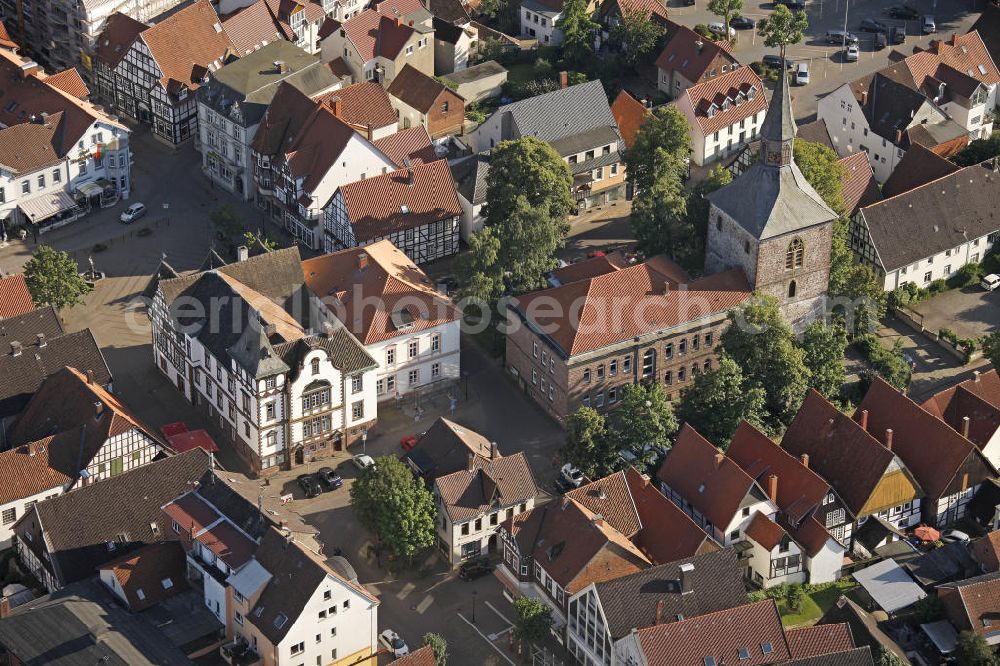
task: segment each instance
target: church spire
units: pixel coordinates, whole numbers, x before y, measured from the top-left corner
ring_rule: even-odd
[[[792,161],[792,150],[797,127],[794,120],[791,105],[791,98],[787,74],[783,71],[779,76],[779,83],[776,87],[763,122],[760,133],[762,141],[761,159],[765,165],[771,166],[782,167],[790,165]]]

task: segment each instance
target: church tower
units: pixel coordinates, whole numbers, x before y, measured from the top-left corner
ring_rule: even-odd
[[[792,113],[790,92],[786,76],[781,76],[760,131],[761,148],[758,161],[734,181],[709,195],[710,206],[705,265],[706,273],[711,274],[737,267],[742,268],[754,290],[777,298],[784,316],[797,329],[822,312],[825,305],[829,277],[833,224],[837,217],[808,182],[795,163],[793,153],[794,138],[797,130]]]

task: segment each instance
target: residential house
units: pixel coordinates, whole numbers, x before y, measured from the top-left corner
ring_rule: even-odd
[[[951,277],[967,264],[980,262],[992,246],[1000,226],[992,217],[993,202],[1000,192],[1000,186],[992,163],[984,163],[970,166],[908,191],[860,209],[853,219],[850,232],[850,245],[858,260],[870,266],[882,276],[885,291],[891,291],[909,282],[925,288],[933,281]],[[953,219],[961,220],[960,227],[946,222]]]
[[[652,113],[644,102],[637,100],[623,88],[618,94],[611,106],[611,110],[622,137],[626,149],[631,148],[634,144],[636,136],[640,127]]]
[[[809,466],[831,486],[833,498],[829,493],[815,516],[839,542],[851,549],[855,530],[869,518],[880,519],[896,529],[914,527],[921,522],[921,503],[924,493],[914,476],[894,449],[869,433],[865,415],[861,413],[857,422],[842,413],[817,392],[810,390],[782,439],[782,448],[793,456],[808,455]]]
[[[15,544],[20,562],[46,589],[52,592],[74,582],[96,575],[99,567],[138,547],[172,538],[162,523],[160,507],[187,490],[209,470],[211,463],[209,455],[201,449],[193,449],[187,452],[164,458],[100,482],[75,489],[68,493],[33,504],[14,526]],[[108,520],[108,515],[114,515],[115,520]]]
[[[625,663],[616,659],[614,646],[637,629],[698,616],[741,605],[747,600],[742,574],[736,554],[732,549],[724,549],[654,566],[636,573],[589,585],[570,597],[568,608],[567,641],[568,650],[582,663]]]
[[[456,185],[460,204],[462,209],[461,230],[461,237],[466,243],[470,242],[472,235],[482,230],[484,223],[482,209],[486,202],[487,184],[487,175],[489,171],[489,152],[481,152],[457,160],[450,163],[451,172]]]
[[[491,442],[481,434],[444,417],[438,417],[428,429],[418,437],[413,447],[404,454],[403,459],[415,474],[432,483],[434,479],[468,469],[470,462],[476,457],[490,459],[501,454],[495,442]]]
[[[926,495],[921,505],[923,522],[940,527],[964,518],[968,504],[980,483],[995,476],[995,471],[976,446],[941,420],[922,409],[908,397],[878,377],[855,412],[855,420],[874,436],[878,433],[884,437],[885,446],[901,459]]]
[[[383,87],[374,82],[362,82],[350,85],[318,98],[318,101],[328,100],[336,106],[340,118],[349,124],[358,128],[364,128],[363,135],[375,143],[398,133],[398,120],[390,98]]]
[[[362,248],[352,248],[304,261],[302,267],[306,287],[325,305],[324,317],[339,320],[379,364],[375,381],[377,401],[393,400],[413,393],[441,387],[458,380],[460,373],[460,313],[454,305],[435,290],[432,282],[404,253],[386,239]]]
[[[271,43],[208,74],[208,79],[197,91],[199,122],[199,149],[205,174],[214,183],[247,201],[254,197],[254,162],[251,145],[265,113],[284,81],[306,96],[312,98],[342,87],[342,81],[314,56],[285,40]]]
[[[726,313],[751,297],[744,275],[739,269],[692,281],[682,269],[664,256],[655,256],[641,263],[619,267],[600,257],[572,266],[580,279],[517,297],[508,304],[512,324],[506,335],[506,363],[508,371],[524,390],[560,423],[581,406],[591,406],[604,413],[616,406],[623,386],[641,381],[660,381],[671,399],[698,374],[717,365],[716,344],[727,323]],[[644,312],[643,319],[626,313]]]
[[[779,509],[776,500],[748,473],[700,435],[688,424],[684,424],[677,439],[657,473],[661,492],[692,518],[697,525],[723,546],[728,546],[744,539],[748,527],[758,513],[773,517]]]
[[[337,321],[325,315],[325,306],[305,288],[298,249],[294,247],[255,256],[217,269],[159,282],[150,310],[153,332],[154,365],[208,418],[216,436],[230,442],[237,454],[256,472],[290,467],[328,456],[362,436],[376,421],[375,373],[378,366],[354,336]],[[203,303],[202,317],[190,317],[190,303]],[[204,313],[214,314],[208,322]]]
[[[754,582],[766,587],[796,580],[812,584],[830,583],[839,579],[846,547],[832,534],[827,532],[826,525],[842,525],[843,507],[836,513],[832,506],[837,500],[828,483],[809,467],[808,453],[796,458],[747,422],[741,422],[725,454],[758,482],[759,487],[768,489],[768,494],[779,509],[774,516],[759,512],[744,531],[751,544],[749,566]]]
[[[6,320],[30,312],[36,308],[26,284],[23,272],[0,277],[0,320]]]
[[[478,45],[478,32],[469,24],[468,19],[461,24],[456,24],[435,16],[433,20],[434,34],[434,75],[440,76],[464,70],[468,67],[470,55],[474,53]]]
[[[989,573],[1000,571],[1000,530],[994,530],[985,535],[973,540],[969,546],[970,551],[977,562],[982,572]]]
[[[465,122],[464,107],[465,101],[456,93],[442,83],[407,64],[402,69],[388,86],[386,90],[392,100],[402,128],[407,128],[418,125],[424,126],[432,138],[461,133]]]
[[[956,164],[919,144],[914,144],[904,155],[882,187],[882,193],[884,198],[894,197],[954,173],[962,168]]]
[[[667,8],[663,0],[602,0],[592,18],[601,25],[600,41],[602,45],[610,39],[616,26],[621,24],[624,17],[638,16],[655,24],[665,33],[670,33],[677,29],[677,25],[669,20]]]
[[[187,589],[185,553],[178,541],[170,540],[150,544],[99,566],[99,579],[124,607],[134,613],[153,607]]]
[[[490,98],[499,97],[502,93],[503,85],[507,80],[508,70],[494,60],[488,60],[441,76],[441,78],[455,86],[455,92],[468,103],[477,103]]]
[[[227,18],[223,25],[227,33],[231,33],[235,45],[243,48],[248,40],[239,38],[240,33],[248,35],[255,31],[267,30],[271,34],[277,32],[278,38],[292,42],[310,54],[316,54],[319,50],[320,29],[327,16],[342,13],[350,8],[360,10],[359,0],[250,0],[221,0],[218,5],[219,13]],[[231,20],[246,27],[241,31],[236,30],[235,26],[227,25]],[[237,51],[241,55],[247,51],[241,48]],[[251,18],[239,18],[248,14]],[[272,42],[274,37],[267,35]]]
[[[597,80],[571,86],[566,85],[566,76],[561,74],[561,89],[501,106],[468,136],[468,144],[476,153],[490,150],[501,141],[533,136],[551,144],[569,166],[574,177],[573,194],[581,209],[625,197],[625,176],[621,156],[621,139],[602,84]],[[575,122],[567,123],[565,118],[573,118]]]
[[[340,186],[323,210],[323,246],[328,253],[347,248],[363,247],[387,239],[418,265],[456,254],[460,248],[460,220],[463,213],[446,159],[429,163],[418,163]]]
[[[825,121],[835,148],[842,157],[857,151],[867,152],[878,183],[885,183],[911,145],[920,144],[947,159],[968,143],[968,132],[945,113],[937,104],[920,92],[896,80],[887,72],[879,71],[843,85],[819,100],[818,118]]]
[[[948,619],[958,631],[970,631],[985,640],[987,644],[993,646],[1000,645],[1000,573],[989,573],[980,576],[942,585],[937,588],[937,594],[943,605]]]
[[[676,106],[684,115],[692,129],[693,151],[691,158],[699,166],[724,158],[740,150],[749,142],[757,138],[767,107],[767,102],[762,81],[752,69],[746,66],[733,68],[726,73],[689,87],[676,99]]]
[[[355,82],[372,81],[387,87],[407,63],[428,76],[434,76],[434,30],[431,15],[417,2],[410,2],[402,11],[383,2],[376,8],[369,8],[343,21],[329,19],[324,23],[320,32],[321,56],[324,63],[342,57]],[[406,14],[421,9],[426,16],[414,21],[407,20]]]
[[[153,26],[141,29],[129,43],[120,42],[115,45],[124,47],[125,53],[106,54],[104,49],[95,54],[94,69],[98,92],[103,101],[113,110],[151,127],[154,136],[171,145],[177,145],[197,135],[198,108],[195,93],[209,72],[219,68],[234,51],[233,44],[224,31],[214,8],[208,0],[200,0],[180,10]],[[118,35],[108,34],[108,27],[98,40],[100,44],[110,47],[112,41],[118,42]]]
[[[857,647],[849,624],[843,622],[835,624],[825,624],[786,629],[785,635],[792,658],[792,663],[801,666],[820,666],[824,664],[843,664],[847,666],[869,666],[873,664],[872,651],[866,646]]]
[[[563,0],[523,0],[519,11],[520,21],[520,36],[525,39],[534,39],[539,44],[557,46],[562,43],[563,33],[557,26],[561,18],[564,6]]]
[[[0,181],[0,224],[34,226],[39,234],[69,224],[92,209],[111,205],[131,192],[131,157],[128,128],[95,106],[53,83],[54,77],[45,75],[34,62],[22,58],[10,50],[0,50],[0,74],[6,82],[3,107],[0,111]]]
[[[471,558],[498,553],[501,549],[497,526],[511,516],[533,509],[539,490],[524,453],[520,452],[509,456],[493,455],[492,450],[490,457],[472,456],[466,469],[437,477],[434,481],[434,493],[438,506],[439,521],[437,527],[438,547],[448,562],[454,567]]]
[[[991,54],[1000,53],[1000,8],[992,6],[985,6],[983,11],[970,28],[969,33],[978,32],[980,38],[985,45],[987,50]]]
[[[921,407],[946,423],[975,445],[995,469],[1000,468],[1000,437],[997,432],[1000,428],[1000,377],[995,369],[984,372],[974,371],[972,378],[937,393],[924,402]]]
[[[222,27],[232,43],[234,54],[238,56],[248,55],[261,48],[276,41],[287,41],[291,44],[295,42],[295,37],[289,28],[286,32],[280,20],[271,13],[267,0],[259,0],[230,14],[220,16]]]
[[[614,579],[649,568],[652,564],[631,541],[611,526],[602,516],[592,512],[574,499],[563,497],[510,517],[499,527],[504,550],[503,563],[497,572],[497,579],[516,596],[526,595],[540,598],[551,607],[556,627],[565,625],[569,599],[592,584]]]
[[[67,366],[76,368],[86,375],[92,373],[96,383],[110,391],[112,384],[112,376],[101,351],[89,328],[66,335],[56,311],[51,305],[23,314],[0,320],[0,341],[6,348],[0,356],[0,375],[5,379],[0,385],[0,449],[7,447],[6,431],[26,407],[31,397],[48,377]]]
[[[850,630],[851,635],[857,645],[869,648],[872,654],[877,654],[884,649],[898,659],[900,663],[907,666],[911,663],[905,651],[887,634],[879,626],[879,621],[870,613],[865,610],[856,602],[842,595],[826,610],[816,626],[825,626],[846,623]]]
[[[844,168],[844,174],[842,180],[842,196],[845,212],[848,217],[853,217],[859,209],[882,200],[883,194],[879,187],[867,156],[862,152],[858,152],[838,160]]]
[[[8,548],[13,537],[14,524],[36,502],[59,495],[72,489],[108,479],[137,468],[165,455],[166,448],[150,428],[143,423],[94,379],[86,377],[73,368],[63,368],[44,380],[6,439],[10,447],[0,453],[0,486],[3,490],[0,506],[2,517],[0,528],[0,546]]]
[[[732,70],[740,67],[739,61],[729,52],[727,43],[707,40],[685,26],[679,26],[669,34],[663,50],[655,61],[658,72],[657,88],[673,99],[679,98],[686,89]]]

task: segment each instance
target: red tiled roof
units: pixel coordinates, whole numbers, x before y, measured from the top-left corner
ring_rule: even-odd
[[[1000,426],[1000,377],[994,368],[986,372],[977,373],[975,377],[937,393],[921,405],[923,409],[942,420],[958,432],[962,432],[964,417],[969,417],[970,421],[968,437],[981,451]]]
[[[385,15],[374,9],[366,9],[342,24],[341,28],[345,30],[346,35],[357,51],[361,60],[366,62],[380,56],[394,61],[403,46],[410,38],[414,32],[413,28]]]
[[[669,270],[670,260],[655,257],[651,260],[609,273],[520,296],[511,305],[537,326],[547,328],[551,339],[570,357],[655,331],[666,330],[697,318],[727,311],[749,299],[751,294],[742,270],[736,269],[691,281],[681,286],[677,278],[684,272]],[[557,303],[562,307],[537,309],[534,304],[537,300],[547,304]]]
[[[397,125],[398,120],[390,99],[384,88],[376,83],[370,82],[361,82],[322,95],[316,100],[331,102],[335,99],[339,100],[338,111],[340,118],[350,124],[360,127],[365,127],[370,124],[374,129]]]
[[[753,478],[698,433],[691,425],[686,424],[682,427],[675,443],[658,471],[658,478],[684,499],[716,526],[723,530],[730,523],[743,500],[756,484]]]
[[[0,277],[0,319],[10,318],[27,313],[35,308],[32,298],[26,284],[23,274],[18,273],[5,277]]]
[[[642,526],[624,471],[619,471],[601,479],[597,480],[568,492],[565,496],[575,500],[592,512],[602,516],[614,528],[630,539],[639,532]]]
[[[72,67],[60,72],[45,77],[46,83],[59,89],[74,97],[84,100],[88,98],[90,93],[89,89],[77,69]]]
[[[986,535],[973,541],[970,547],[970,549],[976,559],[986,572],[997,572],[1000,568],[1000,530],[994,530]]]
[[[421,226],[461,215],[462,211],[454,181],[446,160],[440,160],[427,164],[416,164],[410,169],[403,169],[358,181],[342,186],[340,190],[357,241],[361,242],[386,236],[394,232]],[[409,178],[412,171],[412,184]]]
[[[430,163],[438,159],[429,135],[424,125],[416,125],[384,137],[373,142],[374,146],[400,168],[406,165],[405,160],[409,160],[409,164]]]
[[[960,630],[969,630],[995,643],[1000,633],[995,626],[1000,618],[1000,573],[991,573],[957,582],[942,585],[937,588],[949,620]]]
[[[437,661],[432,648],[429,644],[405,656],[394,659],[392,662],[394,666],[437,666]]]
[[[619,9],[618,14],[624,17],[631,13],[639,13],[646,19],[655,18],[658,23],[663,24],[668,21],[668,11],[662,0],[604,0],[598,10],[597,14],[602,17],[611,15],[615,8]]]
[[[762,512],[756,511],[745,531],[745,535],[769,551],[773,550],[787,535],[786,530],[772,520]]]
[[[855,644],[848,623],[837,623],[835,624],[823,624],[786,630],[786,636],[792,659],[797,660],[855,649]]]
[[[151,607],[187,588],[186,577],[186,557],[178,541],[165,541],[144,546],[140,549],[102,565],[99,569],[111,571],[125,596],[130,611],[138,612]]]
[[[855,420],[860,419],[863,409],[868,411],[868,432],[883,437],[888,429],[893,429],[892,450],[913,474],[929,499],[933,500],[942,496],[970,457],[981,455],[973,444],[942,421],[922,409],[906,396],[878,377],[855,412]],[[967,476],[968,487],[974,487],[984,479]]]
[[[196,447],[200,447],[207,452],[218,452],[219,448],[207,431],[199,429],[200,430],[187,431],[173,435],[168,438],[168,442],[173,450],[179,453]]]
[[[335,115],[330,103],[324,102],[315,106],[290,145],[285,151],[285,160],[294,178],[304,178],[302,189],[304,193],[310,194],[336,162],[350,141],[355,135],[354,129]],[[321,206],[327,202],[317,202]]]
[[[636,135],[640,127],[650,115],[650,110],[643,104],[630,95],[626,90],[622,89],[610,107],[626,147],[631,148],[634,143]]]
[[[740,664],[746,666],[756,666],[779,663],[789,660],[790,654],[774,599],[765,600],[680,621],[657,625],[637,631],[636,638],[646,662],[651,666],[699,666],[705,663],[705,657],[714,657],[716,664]],[[745,659],[739,659],[739,648],[745,648],[750,656]],[[771,645],[771,651],[764,653],[764,644]]]
[[[223,517],[220,514],[194,492],[189,492],[176,499],[163,507],[164,513],[178,524],[180,529],[191,534],[197,534]]]
[[[279,21],[272,14],[266,0],[255,0],[257,1],[232,13],[222,19],[222,25],[225,31],[238,55],[245,55],[271,42],[285,38]]]
[[[614,251],[603,255],[590,258],[556,269],[549,275],[563,285],[609,273],[631,265],[624,253],[619,251]],[[685,275],[677,281],[685,281],[689,278]]]
[[[282,81],[279,85],[254,138],[252,145],[254,151],[263,155],[274,156],[285,152],[316,108],[317,104],[288,81]]]
[[[388,240],[383,240],[361,248],[352,248],[302,261],[305,285],[319,298],[333,305],[334,314],[343,313],[343,323],[365,346],[396,337],[403,334],[408,335],[459,319],[460,314],[450,301],[439,294],[425,274],[407,256]],[[401,332],[392,323],[391,316],[400,304],[405,305],[413,318],[413,326]],[[360,268],[360,258],[363,254],[368,263],[364,268]]]
[[[425,8],[420,0],[382,0],[375,3],[375,9],[384,15],[391,18],[397,16],[404,18]]]
[[[409,106],[425,114],[429,113],[442,95],[461,99],[458,95],[449,89],[442,83],[427,75],[407,63],[396,75],[386,90],[389,95],[403,102]]]
[[[19,45],[12,39],[4,23],[0,20],[0,47],[11,49],[18,49]]]
[[[227,51],[232,50],[233,46],[222,27],[214,8],[208,0],[199,0],[193,4],[180,10],[140,34],[162,73],[161,84],[164,88],[171,87],[171,81],[193,90],[197,88],[210,65],[221,62]]]
[[[124,58],[134,41],[148,26],[120,12],[116,12],[108,18],[95,46],[95,57],[112,68],[116,67]]]
[[[61,488],[74,479],[67,472],[54,469],[50,456],[54,437],[49,437],[0,452],[0,503],[6,504],[30,497],[43,492]]]
[[[353,75],[346,62],[343,57],[339,56],[325,64],[334,74],[343,79],[350,79]],[[332,22],[339,28],[339,23],[331,19],[327,19],[320,31],[322,34],[323,28],[327,27],[327,23]],[[322,40],[322,35],[320,37]]]
[[[665,71],[677,71],[694,84],[699,82],[704,75],[711,70],[713,62],[718,68],[723,64],[738,64],[737,60],[728,52],[725,42],[716,42],[703,38],[685,25],[680,27],[667,43],[656,62],[658,68]],[[697,43],[701,43],[700,49]]]
[[[751,117],[767,109],[767,102],[762,81],[750,67],[739,67],[734,70],[688,88],[684,93],[688,98],[703,134],[707,135]]]
[[[257,545],[228,521],[224,520],[196,537],[198,541],[231,568],[237,569],[245,564],[252,557]]]
[[[860,151],[839,159],[839,162],[846,168],[842,182],[842,198],[848,215],[854,214],[858,208],[872,204],[882,199],[882,195],[879,189],[866,153]]]
[[[966,73],[988,86],[1000,82],[1000,73],[977,30],[965,34],[955,34],[951,39],[932,42],[929,52],[936,56],[940,63],[947,65],[960,72]],[[920,68],[920,64],[931,64],[917,61],[910,67],[915,77],[932,75],[931,71]],[[985,74],[978,68],[981,63],[986,69]],[[910,65],[909,57],[906,64]]]
[[[633,468],[626,471],[626,478],[642,527],[632,540],[652,563],[661,564],[678,560],[717,549],[714,543],[700,527],[683,511],[661,493],[655,485]]]

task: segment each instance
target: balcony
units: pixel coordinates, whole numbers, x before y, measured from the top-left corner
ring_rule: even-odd
[[[232,666],[251,666],[262,663],[261,657],[257,654],[251,646],[245,642],[237,640],[220,646],[220,654],[225,661]]]

